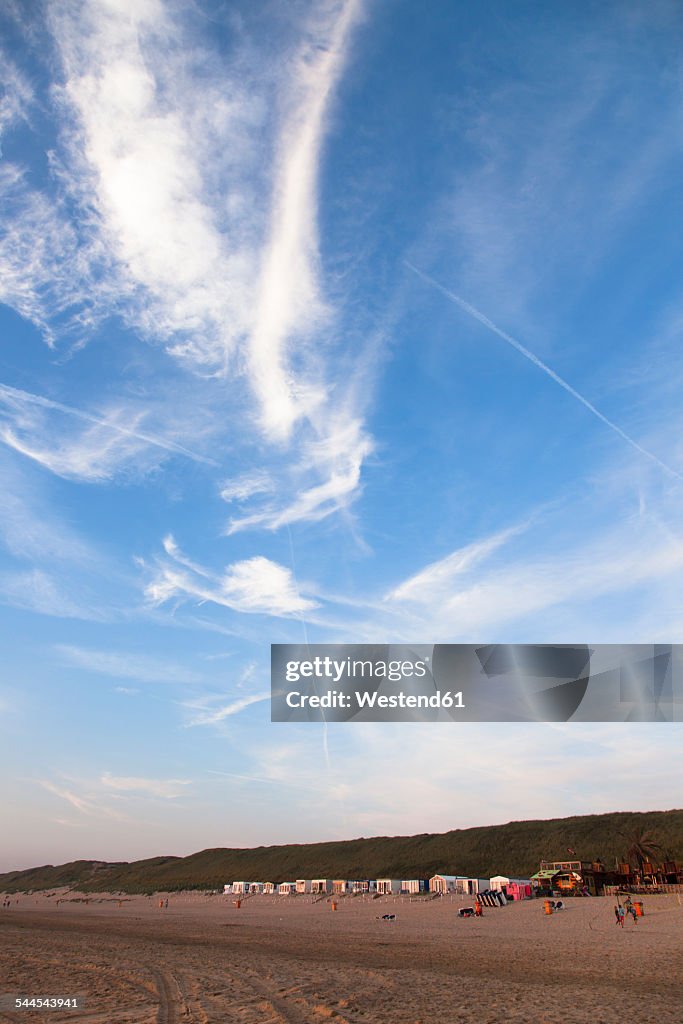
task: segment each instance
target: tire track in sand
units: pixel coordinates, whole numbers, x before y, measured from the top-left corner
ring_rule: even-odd
[[[323,1024],[328,1020],[338,1024],[352,1024],[336,1007],[322,1001],[313,1001],[304,995],[299,986],[283,985],[272,979],[258,974],[242,965],[218,976],[214,972],[195,978],[195,982],[201,982],[204,991],[203,1008],[211,1024],[219,1021],[223,1024],[304,1024]],[[218,995],[221,1004],[215,1003]]]
[[[154,978],[159,1000],[159,1006],[157,1012],[157,1024],[177,1024],[176,1003],[173,990],[173,981],[172,976],[159,968],[153,967],[150,970]]]

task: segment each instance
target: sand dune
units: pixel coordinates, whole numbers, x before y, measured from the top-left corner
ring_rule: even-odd
[[[231,898],[193,894],[169,895],[169,908],[160,910],[158,897],[81,897],[63,892],[50,896],[12,896],[10,909],[0,909],[0,992],[51,995],[85,994],[85,1008],[77,1013],[1,1009],[0,1021],[103,1024],[322,1024],[329,1020],[344,1024],[442,1024],[516,1022],[530,1024],[615,1024],[624,1020],[647,1024],[679,1024],[683,1018],[683,908],[677,895],[645,898],[645,918],[622,929],[615,927],[611,898],[569,901],[566,911],[546,918],[540,901],[487,910],[481,920],[457,918],[460,898],[429,901],[392,898],[385,900],[345,898],[334,913],[330,903],[314,903],[307,897],[252,897],[238,910]],[[382,913],[396,913],[395,922],[377,920]]]

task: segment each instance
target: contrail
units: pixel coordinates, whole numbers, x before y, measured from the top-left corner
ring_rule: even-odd
[[[215,466],[219,464],[214,460],[200,455],[174,442],[143,432],[120,426],[106,419],[102,419],[74,407],[28,392],[0,383],[0,397],[58,411],[93,424],[105,427],[117,433],[144,441],[154,446],[189,457],[193,460]]]
[[[329,773],[330,767],[330,762],[328,738],[328,725],[324,709],[320,709],[323,726],[322,734],[323,740],[323,750],[325,759],[326,767]],[[301,600],[295,563],[293,540],[290,525],[288,522],[286,525],[288,534],[293,575],[295,586],[299,599]],[[310,649],[308,634],[307,624],[302,611],[299,616],[303,628],[304,640],[307,649]]]
[[[513,337],[508,334],[472,305],[409,262],[404,260],[404,264],[419,277],[438,291],[510,345],[541,370],[593,414],[597,418],[625,441],[638,452],[656,464],[669,475],[679,480],[683,480],[683,476],[651,452],[643,447],[615,423],[598,410],[594,405],[531,351]]]

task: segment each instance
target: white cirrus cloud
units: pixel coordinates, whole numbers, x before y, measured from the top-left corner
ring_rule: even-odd
[[[107,481],[124,469],[132,466],[141,469],[154,467],[163,455],[177,454],[201,463],[214,464],[212,460],[188,449],[173,439],[144,429],[145,422],[149,419],[150,407],[136,407],[130,403],[111,406],[97,414],[30,392],[0,383],[0,442],[63,478],[95,482]],[[87,426],[83,430],[74,429],[74,424],[83,423]]]
[[[455,584],[458,577],[463,576],[486,559],[525,528],[521,526],[501,531],[488,537],[456,550],[421,570],[387,594],[385,600],[391,602],[416,601],[423,604],[438,603]]]
[[[106,771],[100,778],[100,783],[106,789],[121,793],[141,794],[164,799],[174,799],[182,795],[186,788],[192,784],[191,780],[183,779],[162,779],[135,777],[128,777],[114,776]]]
[[[87,671],[105,675],[120,679],[132,679],[140,682],[197,683],[202,681],[202,677],[199,673],[167,660],[139,653],[105,651],[68,644],[59,644],[54,647],[55,652],[64,663]]]
[[[82,589],[67,582],[39,568],[24,570],[0,572],[0,602],[15,607],[59,618],[72,618],[88,621],[106,621],[109,617],[107,611],[97,606]]]
[[[233,563],[227,567],[222,575],[216,575],[185,558],[171,536],[163,542],[170,561],[159,563],[145,589],[146,597],[155,604],[162,604],[172,599],[206,601],[240,612],[284,616],[296,615],[317,607],[317,601],[302,595],[291,570],[260,555]]]
[[[6,129],[20,121],[27,119],[33,102],[34,96],[33,90],[27,78],[16,65],[4,48],[0,48],[0,113],[0,138]]]
[[[220,491],[221,498],[227,503],[244,501],[256,495],[272,492],[275,486],[273,479],[267,472],[261,470],[247,473],[224,482]]]
[[[64,785],[55,783],[50,780],[38,780],[38,784],[47,791],[68,803],[82,814],[89,817],[122,819],[124,817],[119,812],[103,804],[98,798],[96,793],[90,792],[85,796]]]
[[[266,433],[276,438],[288,438],[296,419],[309,416],[327,397],[322,381],[296,379],[287,359],[287,345],[293,337],[305,335],[325,321],[328,312],[318,284],[317,173],[329,104],[346,59],[350,33],[362,10],[358,0],[348,0],[340,5],[327,3],[319,7],[309,32],[313,36],[303,46],[292,64],[294,70],[284,93],[285,114],[277,144],[277,171],[273,191],[270,228],[261,269],[257,313],[249,347],[249,361],[252,383],[261,408],[261,419]]]
[[[230,530],[314,522],[348,506],[360,490],[362,465],[374,446],[363,425],[353,383],[336,381],[340,310],[327,292],[321,270],[318,216],[320,170],[336,89],[352,54],[353,33],[363,14],[362,0],[334,0],[297,6],[279,25],[274,47],[242,22],[233,24],[227,53],[219,54],[203,22],[178,4],[67,0],[51,7],[44,27],[54,52],[52,89],[41,100],[55,121],[56,142],[41,191],[18,162],[4,170],[7,230],[0,242],[1,298],[40,328],[50,345],[68,336],[83,344],[104,317],[115,315],[146,339],[160,344],[194,375],[231,378],[231,408],[239,407],[244,433],[266,436],[275,467],[277,501],[263,480],[223,486],[223,499],[243,501],[262,496],[263,507],[245,509],[230,523]],[[1,439],[15,450],[65,478],[104,481],[129,462],[144,460],[133,434],[144,435],[145,416],[127,407],[106,411],[82,433],[63,431],[54,446],[45,430],[6,424]],[[22,89],[14,86],[12,111],[21,103]],[[129,422],[131,436],[115,429]]]
[[[341,418],[326,425],[326,433],[307,442],[303,447],[302,460],[291,474],[304,482],[292,487],[295,493],[290,501],[269,504],[255,511],[232,517],[225,532],[231,534],[258,526],[272,530],[298,522],[317,522],[349,506],[360,495],[362,466],[374,449],[374,443],[363,427],[361,421],[355,418]]]
[[[667,581],[675,581],[683,563],[683,539],[654,518],[635,521],[627,518],[608,532],[595,531],[588,541],[577,535],[558,546],[552,537],[540,533],[530,541],[533,550],[503,550],[521,530],[501,531],[431,564],[390,591],[383,600],[388,614],[392,616],[393,628],[402,635],[412,636],[426,631],[430,637],[444,640],[480,638],[483,634],[528,626],[537,638],[547,629],[556,630],[560,609],[570,609],[574,626],[584,631],[594,628],[595,612],[586,610],[608,596],[614,601],[636,595],[630,614],[637,615],[638,595],[648,593],[648,604],[659,609],[658,634],[677,619],[669,606],[671,595]],[[615,641],[623,636],[617,624]]]
[[[241,712],[254,704],[269,700],[271,696],[270,692],[263,692],[237,699],[229,702],[217,708],[202,710],[189,721],[189,726],[214,725]]]

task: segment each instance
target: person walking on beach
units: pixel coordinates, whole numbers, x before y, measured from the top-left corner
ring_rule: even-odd
[[[614,905],[615,922],[617,926],[618,925],[620,924],[620,908],[618,905]]]

